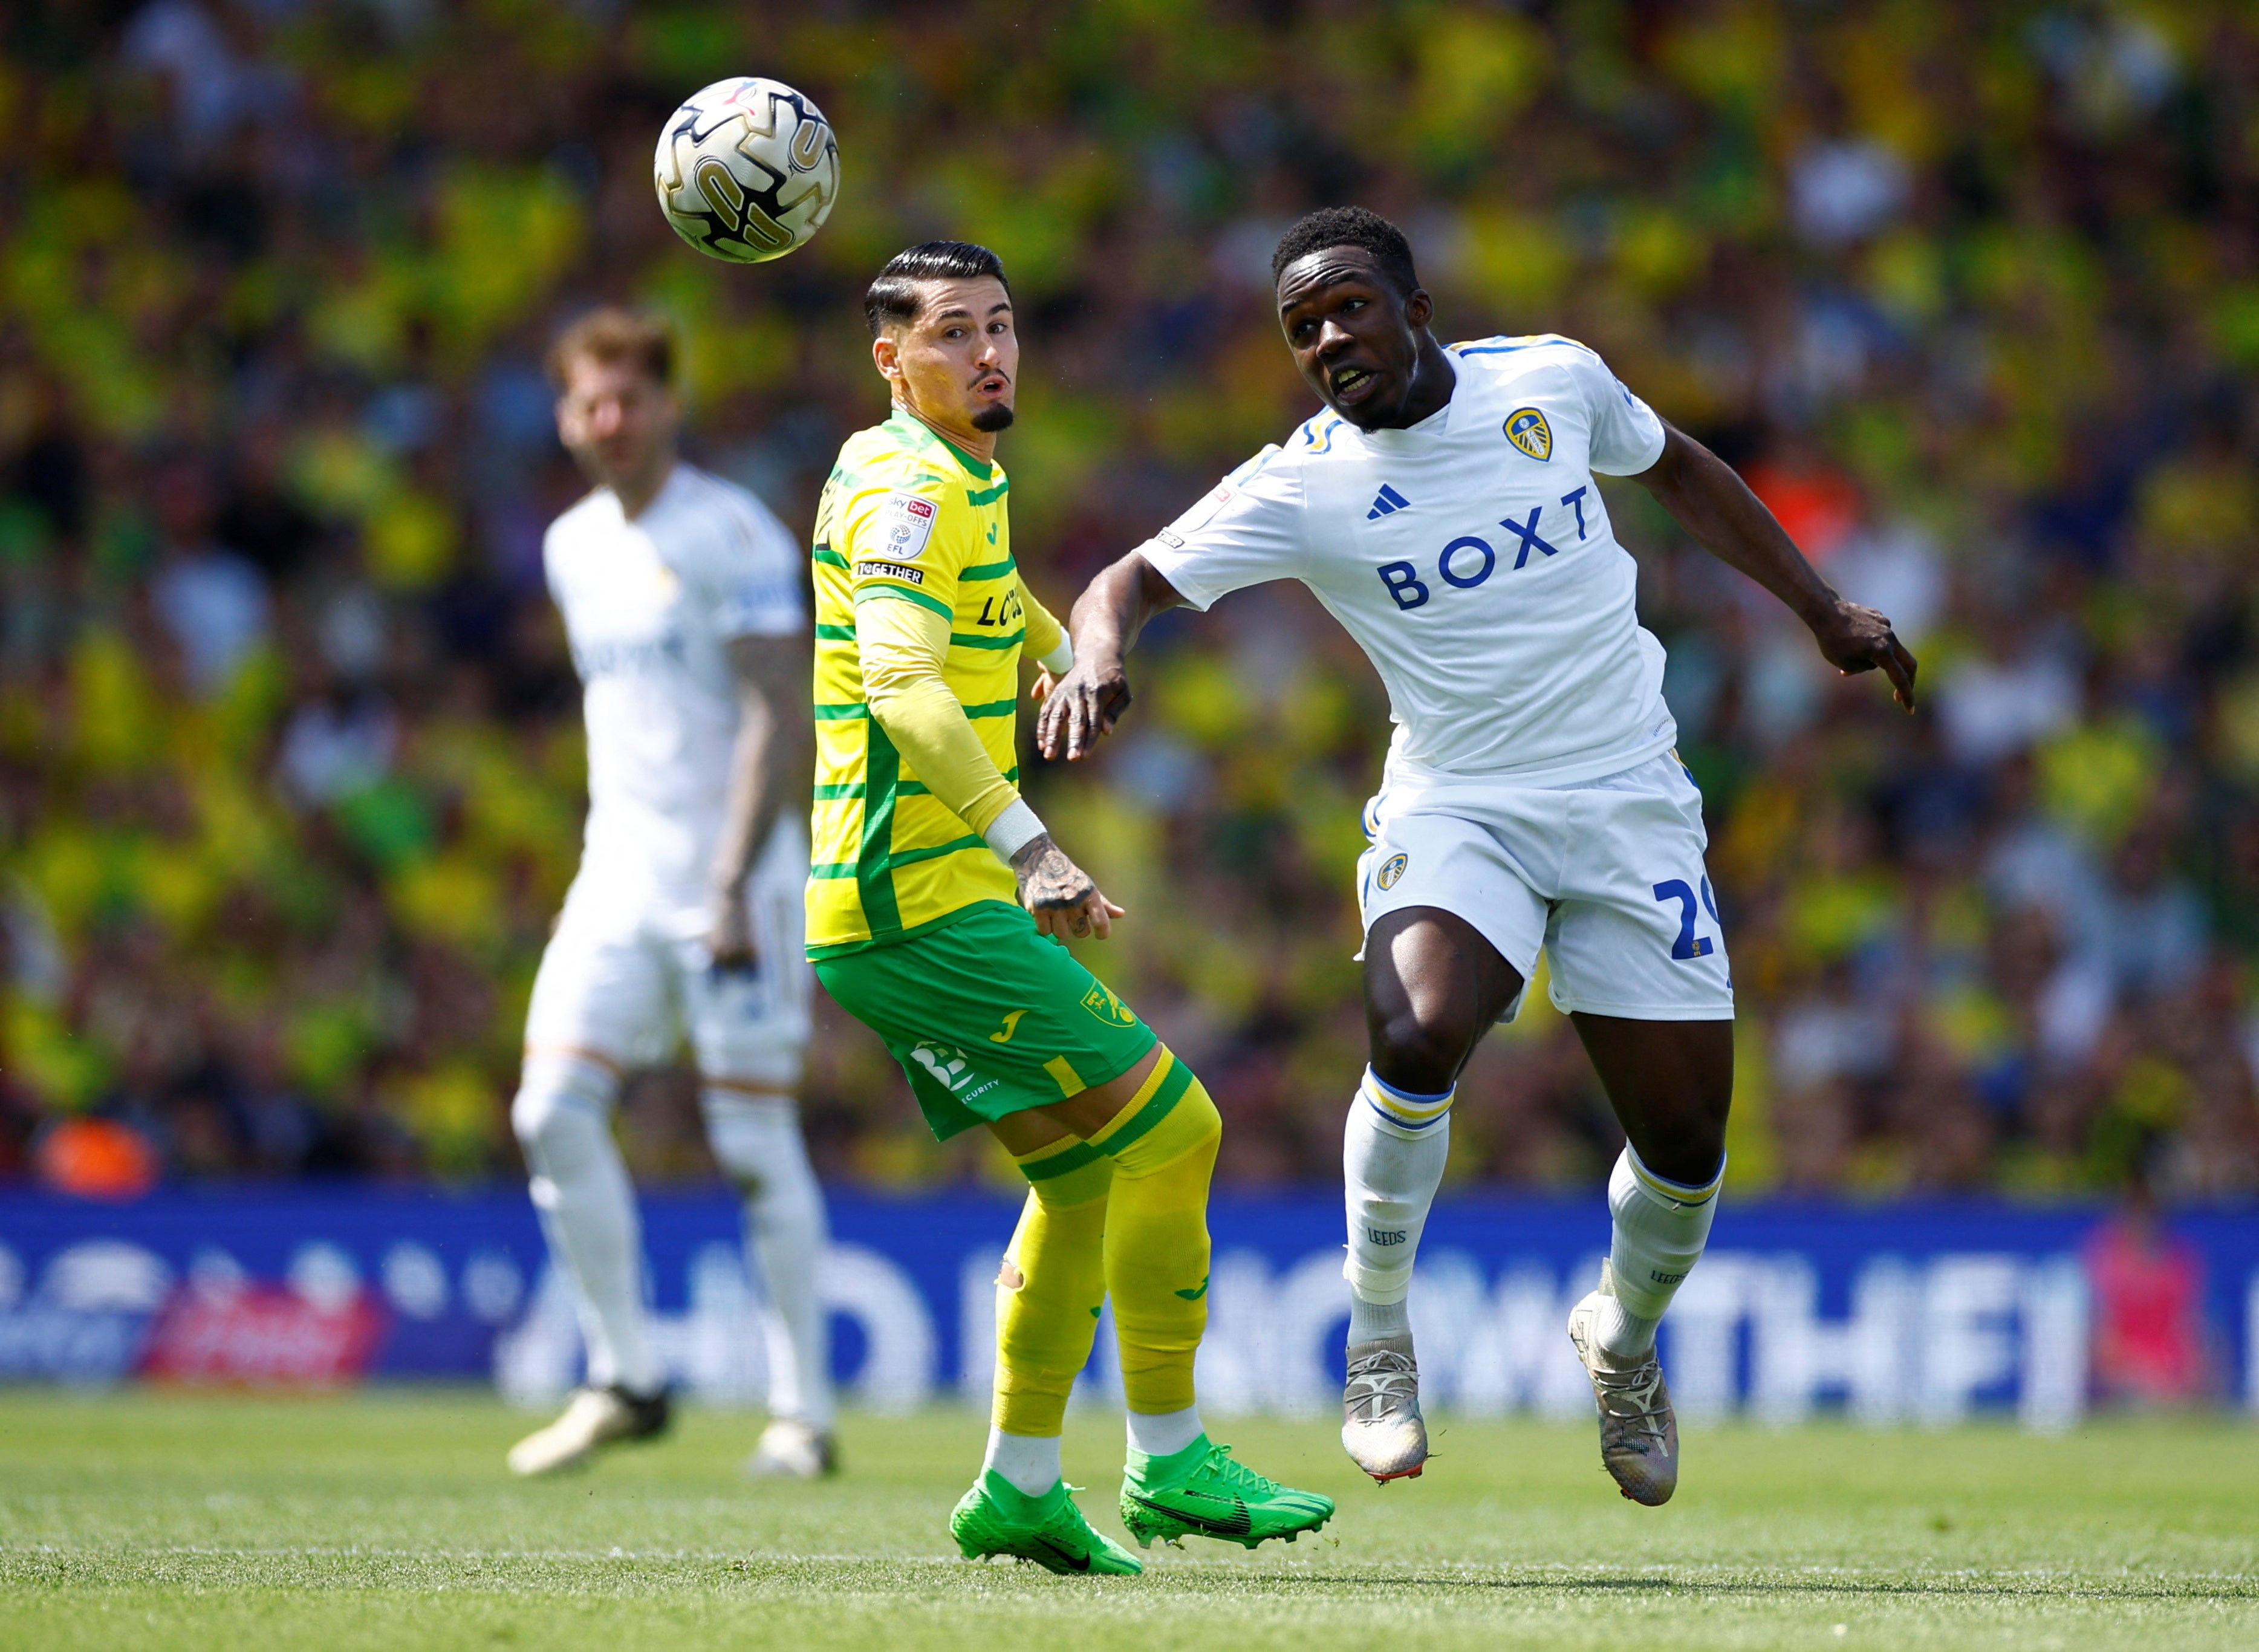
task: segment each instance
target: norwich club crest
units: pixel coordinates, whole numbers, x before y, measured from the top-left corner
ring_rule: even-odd
[[[1082,1007],[1097,1019],[1109,1025],[1122,1027],[1135,1026],[1137,1019],[1135,1014],[1102,984],[1094,982],[1091,989],[1080,1000]]]
[[[1550,459],[1553,442],[1550,427],[1542,411],[1535,407],[1523,407],[1509,414],[1504,422],[1503,433],[1517,449],[1531,459],[1543,462]]]

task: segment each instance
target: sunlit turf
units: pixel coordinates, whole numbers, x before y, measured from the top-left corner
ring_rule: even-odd
[[[1440,1423],[1429,1474],[1382,1490],[1358,1481],[1323,1421],[1235,1423],[1215,1430],[1265,1471],[1342,1499],[1326,1540],[1289,1547],[1158,1549],[1144,1578],[1097,1582],[956,1559],[942,1523],[977,1461],[982,1420],[966,1410],[846,1421],[846,1473],[823,1485],[754,1485],[738,1472],[757,1428],[748,1417],[690,1411],[665,1442],[618,1450],[591,1470],[535,1485],[510,1479],[501,1453],[529,1420],[461,1390],[283,1401],[125,1393],[87,1398],[0,1389],[0,1647],[14,1649],[542,1648],[2254,1648],[2259,1636],[2259,1432],[2232,1421],[2114,1422],[2054,1440],[1982,1427],[1941,1434],[1688,1428],[1681,1495],[1659,1512],[1621,1502],[1600,1472],[1591,1432],[1530,1423]],[[1069,1424],[1068,1469],[1094,1522],[1117,1536],[1118,1421],[1079,1411]]]

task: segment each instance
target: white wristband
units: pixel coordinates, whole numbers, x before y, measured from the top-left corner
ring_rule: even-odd
[[[1074,658],[1071,638],[1063,632],[1060,643],[1049,653],[1039,657],[1039,662],[1054,679],[1061,677],[1072,666]]]
[[[993,822],[984,835],[994,853],[1008,866],[1015,854],[1046,831],[1046,828],[1024,799],[1015,798]]]

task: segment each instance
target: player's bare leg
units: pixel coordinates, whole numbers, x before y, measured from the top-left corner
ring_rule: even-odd
[[[1478,1042],[1522,988],[1521,978],[1483,936],[1462,919],[1436,908],[1408,908],[1376,921],[1365,941],[1365,991],[1372,1058],[1345,1126],[1343,1159],[1349,1242],[1344,1272],[1352,1292],[1342,1437],[1347,1454],[1379,1483],[1420,1475],[1429,1456],[1408,1313],[1411,1273],[1422,1232],[1448,1158],[1450,1104],[1457,1075]]]
[[[1714,1215],[1732,1082],[1733,1031],[1731,1022],[1643,1022],[1578,1013],[1572,1019],[1629,1139],[1609,1181],[1613,1243],[1598,1286],[1571,1310],[1568,1332],[1595,1388],[1604,1463],[1627,1499],[1654,1506],[1668,1500],[1677,1485],[1678,1441],[1668,1391],[1655,1348],[1656,1329],[1670,1300],[1701,1254]]]
[[[1346,1131],[1344,1153],[1352,1309],[1343,1442],[1350,1456],[1379,1481],[1415,1474],[1425,1463],[1425,1439],[1406,1300],[1419,1240],[1447,1158],[1448,1107],[1458,1073],[1478,1042],[1522,988],[1521,976],[1466,921],[1435,908],[1408,908],[1382,917],[1366,937],[1365,993],[1373,1062]],[[1578,1304],[1569,1328],[1600,1405],[1603,1462],[1627,1497],[1651,1506],[1667,1500],[1677,1483],[1678,1435],[1655,1346],[1656,1325],[1706,1243],[1714,1207],[1732,1079],[1732,1023],[1724,1022],[1653,1022],[1578,1014],[1573,1018],[1629,1141],[1611,1179],[1612,1256],[1598,1287]]]

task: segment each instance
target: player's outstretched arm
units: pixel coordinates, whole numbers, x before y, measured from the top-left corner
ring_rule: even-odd
[[[1786,531],[1735,472],[1702,445],[1665,423],[1665,447],[1654,466],[1635,477],[1692,538],[1721,560],[1760,583],[1786,604],[1812,630],[1823,657],[1846,674],[1880,668],[1890,680],[1896,701],[1909,712],[1914,709],[1917,661],[1895,636],[1887,617],[1871,608],[1845,600],[1812,567]]]
[[[1110,731],[1133,698],[1127,681],[1125,655],[1145,623],[1155,615],[1181,603],[1183,598],[1144,557],[1133,552],[1099,573],[1075,603],[1069,619],[1074,663],[1046,694],[1037,723],[1037,745],[1048,760],[1078,760],[1094,751],[1101,736]]]
[[[991,758],[941,673],[951,638],[950,618],[905,601],[873,601],[858,607],[857,643],[870,714],[932,797],[980,834],[1015,870],[1021,899],[1043,934],[1107,936],[1123,909],[1107,901],[1090,878],[1063,854]]]

